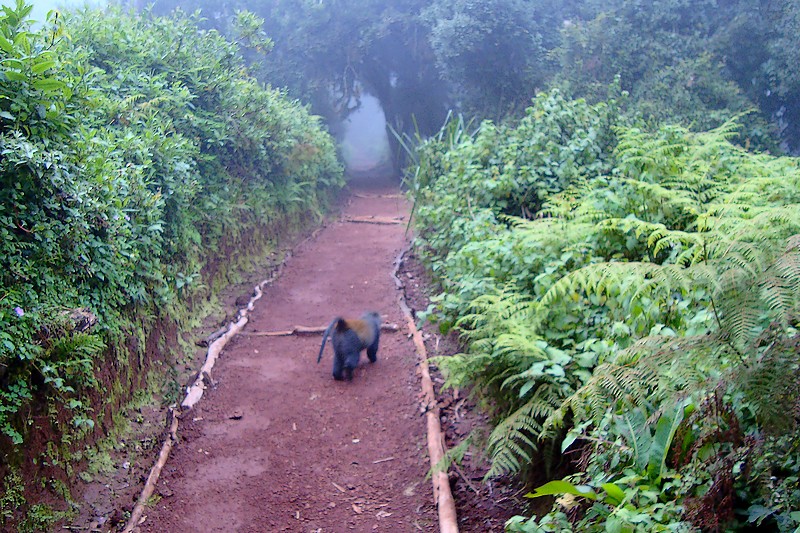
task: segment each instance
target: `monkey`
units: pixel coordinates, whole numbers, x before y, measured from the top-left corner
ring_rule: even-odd
[[[374,364],[377,359],[381,320],[380,314],[376,312],[367,312],[359,319],[346,319],[339,317],[334,318],[324,332],[321,346],[318,357],[317,364],[321,360],[327,338],[330,333],[334,351],[333,376],[336,381],[344,380],[351,381],[354,368],[359,364],[360,352],[366,348],[368,360]]]

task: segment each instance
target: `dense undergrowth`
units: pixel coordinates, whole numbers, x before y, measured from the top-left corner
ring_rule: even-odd
[[[50,17],[41,29],[33,30],[27,16],[31,8],[21,1],[0,11],[0,441],[4,490],[0,503],[0,525],[20,520],[26,508],[23,484],[47,486],[54,469],[69,469],[87,441],[98,436],[97,425],[133,393],[153,361],[167,357],[157,349],[170,343],[162,337],[189,316],[192,301],[204,301],[240,258],[265,253],[279,233],[316,221],[343,182],[332,139],[313,115],[282,92],[260,84],[248,75],[236,46],[213,31],[198,31],[196,16],[176,15],[170,18],[126,14],[116,9]],[[36,530],[52,516],[37,508],[38,523],[25,518],[20,525]],[[47,449],[37,449],[37,434],[50,437]],[[246,242],[238,258],[228,251]],[[23,481],[20,471],[37,474]]]
[[[492,433],[470,437],[486,447],[493,463],[489,476],[505,472],[544,471],[552,481],[536,489],[534,496],[557,496],[551,511],[540,517],[517,517],[507,524],[508,531],[586,531],[795,530],[800,524],[800,402],[800,339],[797,334],[800,305],[800,161],[749,152],[736,145],[738,127],[735,120],[707,132],[692,132],[673,125],[645,131],[621,116],[615,99],[592,105],[551,92],[538,95],[522,120],[513,125],[481,124],[472,131],[462,120],[451,120],[439,134],[418,146],[414,180],[409,183],[415,202],[417,245],[443,290],[427,314],[446,330],[454,326],[465,340],[465,353],[436,360],[450,385],[471,386],[495,418]]]

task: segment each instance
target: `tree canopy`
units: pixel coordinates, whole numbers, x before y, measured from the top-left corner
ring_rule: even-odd
[[[275,85],[287,87],[291,95],[308,100],[332,124],[358,106],[359,96],[364,90],[378,96],[390,124],[401,131],[428,134],[438,130],[449,108],[477,118],[520,118],[536,93],[557,85],[569,95],[597,101],[605,96],[607,86],[618,76],[622,89],[628,92],[631,112],[655,123],[668,117],[696,130],[718,126],[733,115],[754,110],[741,124],[751,145],[776,151],[780,142],[788,150],[800,149],[799,102],[800,80],[796,72],[800,10],[792,0],[753,3],[742,0],[660,0],[653,2],[624,2],[620,0],[395,0],[385,1],[325,0],[292,2],[284,0],[234,0],[221,5],[200,0],[195,5],[207,19],[203,23],[228,33],[238,11],[249,10],[264,19],[264,31],[274,42],[274,50],[265,56],[252,50],[247,54],[261,78]],[[165,12],[178,5],[176,0],[158,3],[157,8]]]

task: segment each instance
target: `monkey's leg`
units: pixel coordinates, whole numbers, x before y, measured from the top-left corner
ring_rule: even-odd
[[[342,374],[344,365],[344,356],[336,352],[334,355],[333,372],[332,372],[334,379],[340,381],[344,379]]]
[[[367,348],[367,354],[369,361],[373,363],[376,362],[377,358],[378,344],[379,343],[375,342]]]
[[[360,351],[355,351],[347,354],[344,361],[344,367],[345,379],[349,381],[352,380],[354,370],[357,366],[359,361],[360,355]]]

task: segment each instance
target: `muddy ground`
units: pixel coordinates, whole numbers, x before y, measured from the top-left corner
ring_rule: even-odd
[[[139,530],[145,532],[233,531],[238,532],[439,531],[432,496],[424,421],[419,405],[420,390],[416,353],[397,303],[398,293],[391,276],[395,259],[410,240],[405,228],[410,208],[394,185],[359,188],[343,208],[342,217],[329,223],[317,236],[296,246],[282,273],[257,302],[245,329],[225,349],[212,374],[213,383],[195,409],[181,421],[178,442],[163,472]],[[364,356],[352,382],[335,382],[331,375],[332,349],[327,347],[321,364],[316,363],[321,335],[266,337],[264,332],[327,324],[334,315],[357,316],[366,310],[377,310],[386,322],[401,325],[399,333],[383,332],[377,362],[370,365]],[[502,531],[504,520],[521,510],[520,490],[505,480],[481,483],[487,464],[476,454],[467,454],[460,468],[450,473],[462,532]],[[470,431],[487,423],[462,391],[441,392],[442,421],[449,447],[454,445]],[[137,487],[111,479],[105,486],[113,499],[109,507],[95,488],[91,497],[96,516],[92,526],[103,532],[117,528],[131,508]],[[399,271],[412,307],[422,311],[427,305],[425,273],[411,255]],[[429,355],[455,353],[459,348],[453,337],[442,337],[432,328],[424,330]],[[151,455],[125,468],[129,478],[142,482],[158,450],[147,436]],[[399,217],[403,224],[369,224],[346,222],[346,217]]]

